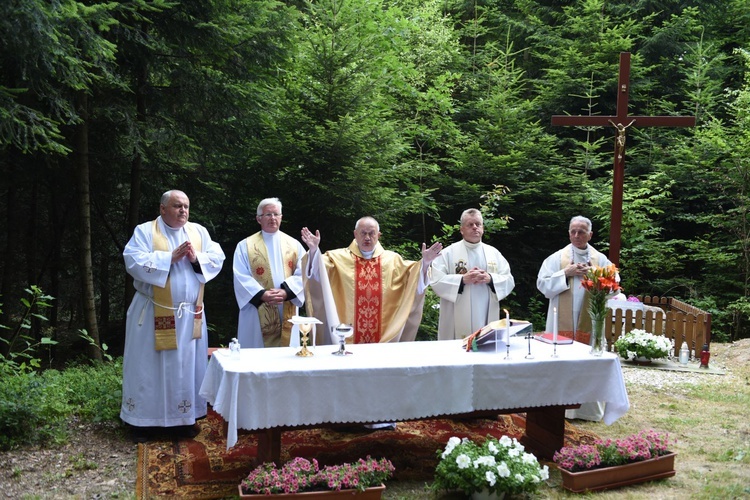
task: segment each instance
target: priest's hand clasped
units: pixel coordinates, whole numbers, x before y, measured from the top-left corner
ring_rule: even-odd
[[[475,267],[468,272],[462,276],[462,280],[466,285],[486,284],[490,283],[492,279],[490,274],[482,269]]]
[[[580,276],[584,276],[588,272],[591,267],[590,263],[572,263],[567,265],[564,269],[564,273],[566,277]]]
[[[197,256],[195,251],[190,241],[186,241],[172,251],[172,264],[178,261],[184,257],[186,257],[190,263],[195,263],[197,260]]]

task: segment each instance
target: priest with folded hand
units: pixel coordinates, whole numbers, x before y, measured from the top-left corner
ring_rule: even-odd
[[[438,340],[448,340],[464,338],[493,321],[499,320],[500,311],[499,302],[510,294],[515,285],[508,262],[497,249],[481,241],[484,232],[483,217],[479,210],[470,207],[461,214],[460,229],[462,240],[447,247],[432,264],[430,284],[433,290],[440,298],[440,311],[438,333]]]

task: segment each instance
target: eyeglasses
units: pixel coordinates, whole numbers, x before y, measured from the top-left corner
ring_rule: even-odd
[[[264,217],[268,219],[273,218],[281,218],[282,216],[282,214],[278,213],[268,213],[264,214],[261,214],[260,217]]]

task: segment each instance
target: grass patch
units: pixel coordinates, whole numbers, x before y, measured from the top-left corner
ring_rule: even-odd
[[[736,449],[732,448],[723,451],[717,454],[713,459],[718,462],[735,462],[745,464],[750,464],[750,450],[744,449],[745,448]]]

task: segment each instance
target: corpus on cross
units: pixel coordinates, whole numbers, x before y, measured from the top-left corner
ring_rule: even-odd
[[[565,126],[613,126],[617,132],[615,143],[613,185],[610,232],[609,260],[619,267],[620,242],[621,234],[623,187],[626,137],[627,129],[632,126],[643,127],[690,127],[695,126],[695,116],[650,116],[628,115],[630,64],[630,52],[621,52],[620,56],[616,116],[586,115],[577,116],[567,115],[553,115],[551,121],[552,125]]]

